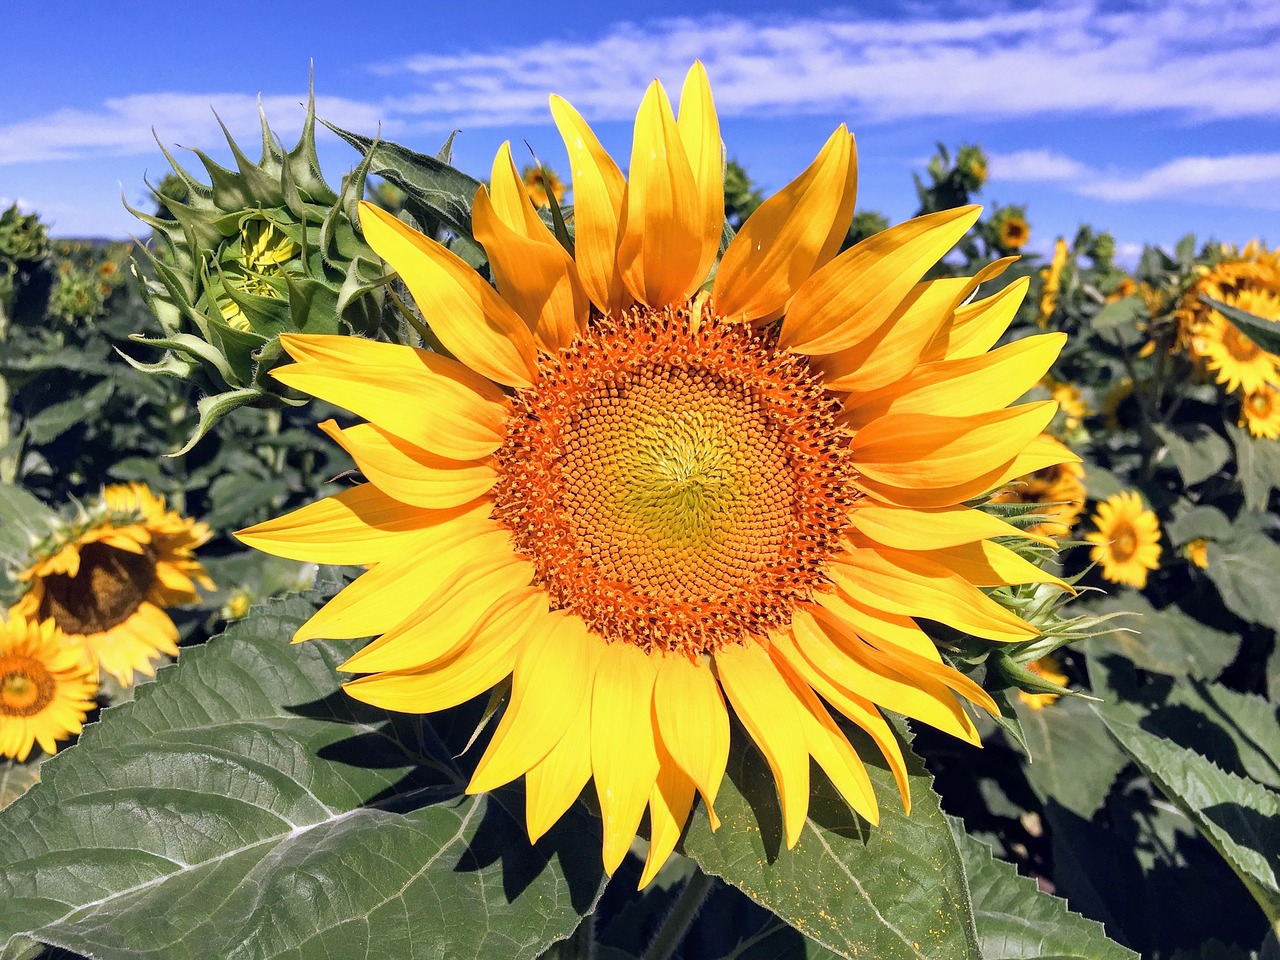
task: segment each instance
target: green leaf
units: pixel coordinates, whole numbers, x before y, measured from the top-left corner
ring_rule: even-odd
[[[261,401],[266,395],[257,387],[248,387],[204,397],[197,402],[197,409],[199,420],[193,433],[181,447],[165,456],[180,457],[188,453],[216,423],[239,407]]]
[[[1264,625],[1274,630],[1280,630],[1280,590],[1276,589],[1276,577],[1280,567],[1280,545],[1258,530],[1245,530],[1226,542],[1208,544],[1208,565],[1205,572],[1217,587],[1223,602],[1232,612],[1249,621]]]
[[[1248,431],[1233,424],[1225,424],[1236,450],[1237,472],[1243,491],[1246,508],[1255,511],[1263,511],[1267,509],[1272,490],[1280,490],[1280,442],[1270,439],[1252,437]]]
[[[1131,724],[1118,716],[1099,712],[1106,727],[1158,788],[1190,819],[1236,873],[1274,927],[1280,923],[1280,883],[1276,873],[1280,860],[1280,795],[1250,780],[1225,772],[1208,759]]]
[[[1200,298],[1203,303],[1219,312],[1246,335],[1251,340],[1264,350],[1274,354],[1280,353],[1280,323],[1251,313],[1202,294]]]
[[[1165,523],[1165,530],[1172,545],[1179,546],[1197,538],[1209,540],[1220,540],[1231,536],[1231,523],[1227,516],[1219,509],[1209,506],[1194,506]]]
[[[26,762],[22,763],[6,760],[0,762],[0,811],[24,794],[39,781],[41,762]]]
[[[1019,960],[1051,957],[1055,960],[1127,960],[1138,955],[1107,938],[1102,925],[1069,910],[1066,901],[1040,891],[1035,881],[1019,875],[1015,867],[993,858],[990,849],[981,841],[967,835],[960,820],[948,816],[953,834],[964,859],[983,960]]]
[[[1097,330],[1108,330],[1135,325],[1138,318],[1144,315],[1146,311],[1145,305],[1140,296],[1134,294],[1106,304],[1092,318],[1092,326]]]
[[[116,387],[112,380],[102,380],[84,393],[67,400],[46,407],[27,421],[27,427],[32,441],[39,444],[49,443],[71,428],[83,422],[87,410],[94,410],[104,405]]]
[[[1189,422],[1173,427],[1158,424],[1153,428],[1165,445],[1165,450],[1188,486],[1195,485],[1217,474],[1230,458],[1230,447],[1225,439],[1205,424],[1197,422]],[[1157,453],[1157,459],[1161,459],[1162,453]]]
[[[1077,699],[1062,699],[1041,710],[1032,710],[1020,702],[1016,705],[1031,758],[1026,774],[1032,787],[1043,800],[1051,799],[1087,819],[1101,806],[1117,774],[1128,761],[1107,734],[1088,701]]]
[[[683,848],[707,872],[724,879],[813,940],[842,957],[980,960],[959,852],[921,761],[907,751],[913,805],[910,817],[903,814],[892,777],[868,739],[855,733],[851,738],[866,764],[879,800],[881,823],[874,827],[857,817],[825,778],[815,775],[809,815],[797,845],[788,851],[783,844],[780,813],[772,775],[757,751],[736,734],[727,775],[715,804],[722,826],[712,833],[704,815],[693,818]]]
[[[431,718],[388,714],[357,703],[340,690],[334,670],[350,651],[348,644],[288,644],[288,636],[318,608],[319,595],[271,601],[206,645],[184,651],[179,662],[139,688],[136,701],[106,710],[75,744],[42,766],[43,781],[0,814],[0,949],[22,935],[103,960],[152,956],[175,960],[244,956],[263,958],[362,957],[532,958],[572,931],[602,890],[599,825],[575,806],[546,838],[531,847],[522,826],[522,796],[512,789],[470,798],[461,792],[466,778],[453,763],[455,712]]]
[[[1171,676],[1216,677],[1237,656],[1240,638],[1198,621],[1174,603],[1158,611],[1139,591],[1125,590],[1101,599],[1089,607],[1100,614],[1121,611],[1137,614],[1132,618],[1125,618],[1135,633],[1115,633],[1088,639],[1082,646],[1093,658],[1112,651],[1122,655],[1144,670]]]

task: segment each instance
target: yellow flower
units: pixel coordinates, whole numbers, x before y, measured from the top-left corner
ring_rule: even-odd
[[[1070,250],[1066,240],[1060,237],[1055,244],[1054,253],[1049,266],[1041,270],[1040,274],[1043,284],[1039,307],[1040,312],[1038,323],[1042,328],[1046,326],[1049,319],[1055,311],[1060,290],[1062,273],[1068,262]]]
[[[558,205],[563,199],[566,192],[564,185],[555,172],[543,166],[529,165],[522,170],[522,180],[529,199],[537,209],[551,205],[549,197],[553,195]]]
[[[1256,241],[1251,241],[1243,250],[1222,246],[1220,261],[1211,267],[1201,267],[1199,277],[1187,290],[1178,303],[1175,312],[1178,323],[1177,345],[1195,358],[1209,359],[1211,349],[1224,367],[1209,363],[1212,370],[1220,370],[1219,382],[1228,382],[1239,361],[1260,371],[1264,365],[1257,356],[1258,348],[1201,299],[1206,296],[1272,319],[1280,319],[1276,311],[1277,301],[1280,297],[1280,251],[1268,251]],[[1252,374],[1245,374],[1250,380],[1257,379]],[[1242,354],[1242,361],[1232,354]]]
[[[1209,566],[1207,548],[1208,542],[1203,538],[1195,538],[1187,543],[1184,548],[1184,552],[1187,558],[1196,566],[1201,569],[1205,569]]]
[[[297,245],[285,234],[269,221],[255,217],[246,220],[241,229],[239,259],[237,269],[227,274],[228,282],[233,283],[237,292],[275,299],[281,297],[267,279],[271,277],[281,277],[285,275],[284,265],[292,261],[298,253]],[[244,331],[251,331],[251,324],[239,304],[226,295],[219,300],[220,311],[225,321],[234,328]]]
[[[1247,426],[1251,435],[1258,438],[1275,439],[1280,438],[1280,390],[1265,385],[1260,389],[1246,393],[1242,401],[1240,417],[1237,425]]]
[[[1000,246],[1005,249],[1016,250],[1021,249],[1029,239],[1030,228],[1025,218],[1012,213],[1003,219],[998,226],[998,237]]]
[[[1054,655],[1049,655],[1027,664],[1027,669],[1050,682],[1064,687],[1069,680],[1068,676],[1061,671],[1061,665]],[[1061,695],[1053,693],[1031,693],[1024,691],[1019,691],[1019,699],[1033,711],[1039,711],[1059,700]]]
[[[1264,350],[1217,310],[1211,310],[1191,327],[1191,344],[1193,352],[1204,360],[1208,369],[1217,373],[1216,379],[1229,391],[1239,389],[1247,393],[1258,392],[1269,384],[1280,384],[1280,358]],[[1223,296],[1224,302],[1269,320],[1280,321],[1280,295],[1254,289],[1246,289]]]
[[[1135,280],[1129,276],[1125,276],[1119,282],[1114,290],[1107,297],[1107,302],[1114,302],[1128,297],[1138,292],[1139,288]]]
[[[89,711],[93,710],[98,686],[96,670],[79,647],[67,643],[52,621],[29,621],[19,614],[12,614],[7,623],[0,621],[0,756],[25,761],[36,742],[48,754],[56,754],[56,741],[79,733]]]
[[[1095,544],[1090,553],[1091,560],[1102,564],[1102,575],[1107,581],[1131,585],[1139,589],[1146,587],[1148,571],[1158,569],[1161,552],[1159,524],[1154,513],[1144,508],[1137,491],[1123,491],[1100,503],[1092,519],[1097,529],[1087,534],[1085,540]]]
[[[1058,402],[1060,411],[1063,415],[1063,425],[1066,431],[1070,432],[1079,428],[1084,420],[1092,411],[1078,387],[1070,383],[1060,381],[1048,374],[1041,383],[1050,393],[1053,399]]]
[[[151,660],[161,654],[177,655],[178,630],[163,608],[196,601],[195,582],[211,590],[214,586],[192,552],[211,535],[207,527],[166,509],[165,502],[140,483],[105,487],[100,501],[90,506],[84,515],[35,547],[30,565],[17,575],[27,590],[12,610],[29,619],[50,619],[62,630],[68,642],[82,646],[89,660],[124,685],[131,684],[136,673],[154,675]]]
[[[1064,459],[1023,476],[991,496],[990,501],[996,503],[1022,503],[1039,505],[1036,513],[1047,518],[1029,527],[1027,531],[1031,535],[1064,538],[1069,536],[1083,509],[1086,497],[1083,466],[1065,445],[1047,433],[1039,441],[1048,449],[1057,450]]]
[[[642,885],[663,865],[700,793],[711,818],[728,756],[730,708],[766,758],[778,787],[787,845],[797,842],[808,810],[810,757],[815,758],[855,810],[874,824],[878,809],[862,762],[828,711],[840,712],[879,744],[907,801],[904,757],[879,708],[892,709],[976,743],[977,731],[956,695],[993,711],[986,692],[943,662],[917,616],[994,640],[1023,641],[1037,632],[977,587],[1058,580],[989,538],[1020,535],[1011,525],[963,504],[996,485],[1072,456],[1037,439],[1056,409],[1051,400],[1004,409],[1044,375],[1065,341],[1060,333],[1028,338],[988,352],[1015,315],[1027,281],[966,305],[979,277],[919,281],[978,218],[975,207],[937,212],[881,232],[837,256],[853,212],[856,168],[852,135],[841,125],[808,169],[746,219],[705,292],[724,221],[721,138],[707,77],[700,63],[687,76],[677,119],[656,80],[638,109],[628,182],[576,110],[556,96],[551,104],[574,170],[575,257],[571,257],[536,216],[505,144],[474,204],[474,228],[489,257],[498,291],[447,249],[368,204],[361,208],[365,238],[405,281],[435,334],[457,359],[409,347],[342,337],[283,335],[282,344],[297,362],[274,372],[286,384],[343,406],[368,423],[321,426],[350,453],[369,482],[238,534],[244,542],[284,557],[372,566],[300,628],[294,639],[379,637],[345,661],[351,696],[390,709],[418,713],[452,708],[512,676],[510,703],[467,789],[483,792],[525,775],[529,836],[540,837],[594,778],[603,820],[603,863],[611,874],[626,854],[648,807],[651,839]]]

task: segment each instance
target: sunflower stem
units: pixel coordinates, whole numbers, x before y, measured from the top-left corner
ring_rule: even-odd
[[[715,884],[715,878],[697,868],[689,878],[669,913],[642,956],[639,960],[668,960],[683,940],[690,926]]]

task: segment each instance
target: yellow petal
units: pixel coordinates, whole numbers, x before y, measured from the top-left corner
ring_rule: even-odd
[[[957,310],[951,323],[944,327],[935,343],[925,352],[926,359],[955,359],[976,356],[987,352],[1007,329],[1022,303],[1030,283],[1028,276],[1016,280],[993,295],[965,306]]]
[[[654,713],[662,742],[674,761],[693,780],[704,799],[714,829],[720,823],[714,811],[714,802],[726,768],[730,743],[730,727],[724,699],[709,663],[692,662],[680,654],[663,658],[660,662],[654,690]]]
[[[458,705],[487,690],[512,671],[517,650],[532,622],[547,612],[546,596],[541,590],[529,588],[508,598],[501,607],[491,608],[472,642],[448,659],[422,668],[381,673],[355,679],[344,684],[345,691],[356,699],[389,710],[418,714],[437,711]]]
[[[574,257],[582,285],[592,302],[606,315],[616,315],[630,302],[618,268],[617,251],[621,213],[626,183],[616,164],[603,148],[589,126],[575,109],[559,96],[550,97],[551,110],[568,152],[573,187]]]
[[[510,406],[498,388],[456,361],[422,350],[390,344],[376,344],[353,337],[302,337],[286,334],[280,338],[287,351],[300,353],[298,363],[277,368],[271,372],[281,382],[343,407],[405,441],[442,456],[463,460],[487,456],[502,444]],[[431,410],[431,417],[422,416],[422,410]]]
[[[941,665],[942,660],[932,639],[909,617],[872,609],[858,602],[842,591],[816,593],[814,600],[853,628],[861,636],[874,637],[880,644],[889,643],[917,658],[924,658]]]
[[[1021,453],[1002,471],[998,474],[991,488],[1001,486],[1016,478],[1022,477],[1050,466],[1068,462],[1081,462],[1081,458],[1060,442],[1048,435],[1041,435],[1033,439]]]
[[[873,609],[913,617],[926,617],[987,639],[1012,642],[1030,639],[1039,635],[1037,630],[980,591],[957,573],[910,552],[868,546],[854,549],[841,556],[840,560],[828,564],[828,573],[838,586],[852,598]]]
[[[358,424],[343,431],[332,419],[319,424],[319,428],[346,450],[366,478],[390,496],[404,503],[432,509],[444,509],[469,503],[490,490],[499,476],[493,467],[484,462],[453,460],[428,452],[372,424]]]
[[[856,196],[857,176],[856,153],[852,137],[843,124],[830,137],[812,164],[798,177],[754,211],[731,242],[719,266],[713,288],[715,311],[728,320],[751,321],[778,315],[806,281],[835,254],[848,229]]]
[[[287,514],[236,532],[235,537],[247,545],[271,554],[297,560],[328,564],[362,564],[375,563],[401,554],[414,539],[405,534],[441,527],[461,518],[487,516],[491,506],[485,502],[442,510],[431,510],[406,505],[389,497],[371,484],[362,484]]]
[[[833,682],[847,691],[862,696],[887,709],[918,720],[972,743],[978,742],[978,736],[971,720],[950,690],[938,682],[922,676],[907,677],[883,664],[875,665],[864,656],[860,648],[862,641],[852,632],[842,633],[840,621],[818,606],[813,616],[805,610],[798,610],[792,620],[793,634],[796,646],[810,663]]]
[[[492,210],[504,225],[528,239],[544,239],[553,243],[559,244],[549,232],[537,212],[516,166],[510,147],[510,141],[504,141],[497,152],[492,166],[490,183],[486,191]]]
[[[808,354],[828,354],[847,348],[873,334],[894,313],[926,271],[945,255],[976,221],[982,209],[973,205],[926,214],[867,238],[818,271],[797,293],[780,330],[780,345]],[[939,327],[946,317],[937,317]]]
[[[673,851],[691,811],[695,790],[693,782],[683,770],[672,760],[659,743],[660,766],[656,782],[651,790],[649,801],[650,823],[650,846],[638,887],[642,889],[656,876]]]
[[[856,429],[885,414],[945,412],[947,416],[968,416],[1004,407],[1016,400],[1039,382],[1057,357],[1066,341],[1066,333],[1027,337],[975,357],[921,364],[904,377],[878,390],[851,393],[845,400],[840,423]],[[827,380],[827,389],[846,389]],[[861,385],[852,385],[847,388],[857,392]]]
[[[910,811],[910,792],[905,760],[898,740],[874,703],[835,684],[805,658],[796,646],[792,629],[772,634],[771,655],[775,661],[781,660],[802,680],[818,693],[837,710],[871,737],[884,756],[893,774],[906,810]]]
[[[518,387],[530,386],[536,374],[536,348],[528,327],[469,264],[435,241],[419,233],[388,212],[364,200],[360,205],[361,228],[370,247],[400,274],[431,329],[448,350],[466,366],[497,383]]]
[[[619,227],[618,264],[626,289],[636,300],[658,308],[684,300],[697,288],[705,277],[696,275],[703,255],[703,217],[693,175],[667,96],[660,83],[655,80],[647,90],[637,114],[628,180]]]
[[[476,539],[499,528],[492,520],[478,516],[462,518],[451,523],[405,536],[401,553],[377,563],[344,588],[298,629],[293,638],[294,643],[317,638],[348,639],[385,633],[400,624],[429,597],[461,558],[474,554]]]
[[[720,682],[735,712],[769,764],[778,790],[782,810],[786,843],[789,849],[798,841],[807,814],[809,797],[809,758],[798,704],[794,693],[778,673],[772,661],[761,645],[754,643],[727,646],[716,652],[714,659]]]
[[[472,777],[466,792],[477,793],[494,789],[520,776],[546,756],[565,734],[574,716],[565,704],[575,704],[589,697],[591,680],[601,644],[600,638],[590,636],[580,618],[556,611],[536,625],[517,655],[513,674],[512,693],[504,715]]]
[[[855,434],[849,448],[863,490],[881,499],[906,506],[945,506],[991,489],[991,474],[999,471],[1040,434],[1056,412],[1057,402],[1045,401],[968,417],[943,417],[920,414],[889,415],[876,420]]]
[[[658,774],[659,763],[651,714],[655,667],[650,657],[628,642],[603,645],[597,665],[591,695],[591,766],[602,817],[604,869],[611,876],[625,856],[635,836]]]
[[[1052,544],[1050,539],[1029,534],[990,514],[962,505],[953,505],[934,508],[906,508],[865,499],[860,501],[849,513],[857,532],[878,543],[902,549],[927,550],[958,545],[996,537],[1021,537]]]
[[[536,843],[580,795],[591,774],[590,696],[585,696],[576,702],[566,703],[565,708],[571,719],[563,736],[544,758],[529,769],[526,775],[526,820],[530,841]]]
[[[484,631],[490,610],[503,608],[510,595],[519,594],[532,578],[534,564],[515,555],[504,532],[470,541],[471,553],[448,572],[434,592],[418,594],[425,599],[407,618],[350,657],[338,668],[346,672],[370,673],[379,671],[416,669],[450,657]]]
[[[725,219],[723,179],[724,153],[717,115],[706,71],[701,61],[695,61],[686,76],[682,92],[677,120],[677,128],[693,174],[702,253],[693,275],[699,279],[708,276],[718,251]]]
[[[805,732],[807,749],[828,776],[849,805],[858,813],[874,825],[879,823],[878,807],[872,784],[861,759],[807,682],[790,668],[785,658],[778,652],[772,658],[779,671],[793,691],[801,708],[800,713]]]
[[[589,301],[578,280],[577,271],[569,254],[539,222],[537,228],[551,243],[524,235],[503,222],[495,210],[483,184],[476,193],[473,209],[473,226],[476,238],[486,250],[497,286],[503,298],[526,323],[540,349],[549,353],[568,346],[573,337],[584,330],[589,310]]]
[[[931,550],[920,550],[920,555],[950,568],[975,585],[988,587],[1028,583],[1051,583],[1075,594],[1074,588],[1055,576],[1003,546],[986,540]]]

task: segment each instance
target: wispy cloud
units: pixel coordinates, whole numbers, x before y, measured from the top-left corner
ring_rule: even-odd
[[[234,131],[257,130],[259,98],[237,93],[193,94],[163,93],[130,96],[106,100],[99,110],[67,109],[42,117],[0,127],[0,164],[32,163],[74,159],[93,154],[130,155],[155,151],[153,128],[164,143],[204,148],[225,143],[214,119],[214,112]],[[369,130],[376,126],[383,111],[372,105],[344,99],[319,97],[316,111],[337,124]],[[305,110],[304,95],[262,97],[261,104],[275,131],[299,130]],[[246,152],[256,158],[255,142],[241,143]]]
[[[1037,149],[990,155],[989,164],[992,182],[1057,183],[1074,194],[1112,201],[1141,201],[1157,199],[1199,200],[1223,204],[1238,204],[1275,209],[1280,195],[1280,152],[1180,157],[1143,171],[1129,172],[1112,169],[1099,170],[1059,152],[1047,149]]]
[[[713,78],[718,106],[724,115],[836,112],[864,121],[953,116],[1008,118],[1084,112],[1096,115],[1168,110],[1200,118],[1270,115],[1280,111],[1280,7],[1266,0],[1244,0],[1225,12],[1209,0],[1150,2],[1120,13],[1104,12],[1096,0],[1068,0],[1025,12],[998,11],[959,19],[932,17],[880,19],[847,13],[787,20],[726,16],[621,24],[597,39],[577,42],[547,41],[526,46],[448,56],[420,56],[376,68],[383,75],[415,78],[422,90],[393,102],[395,110],[441,125],[481,125],[545,120],[547,90],[564,94],[585,114],[596,119],[626,119],[632,114],[638,93],[653,76],[677,83],[691,59],[702,58]]]

